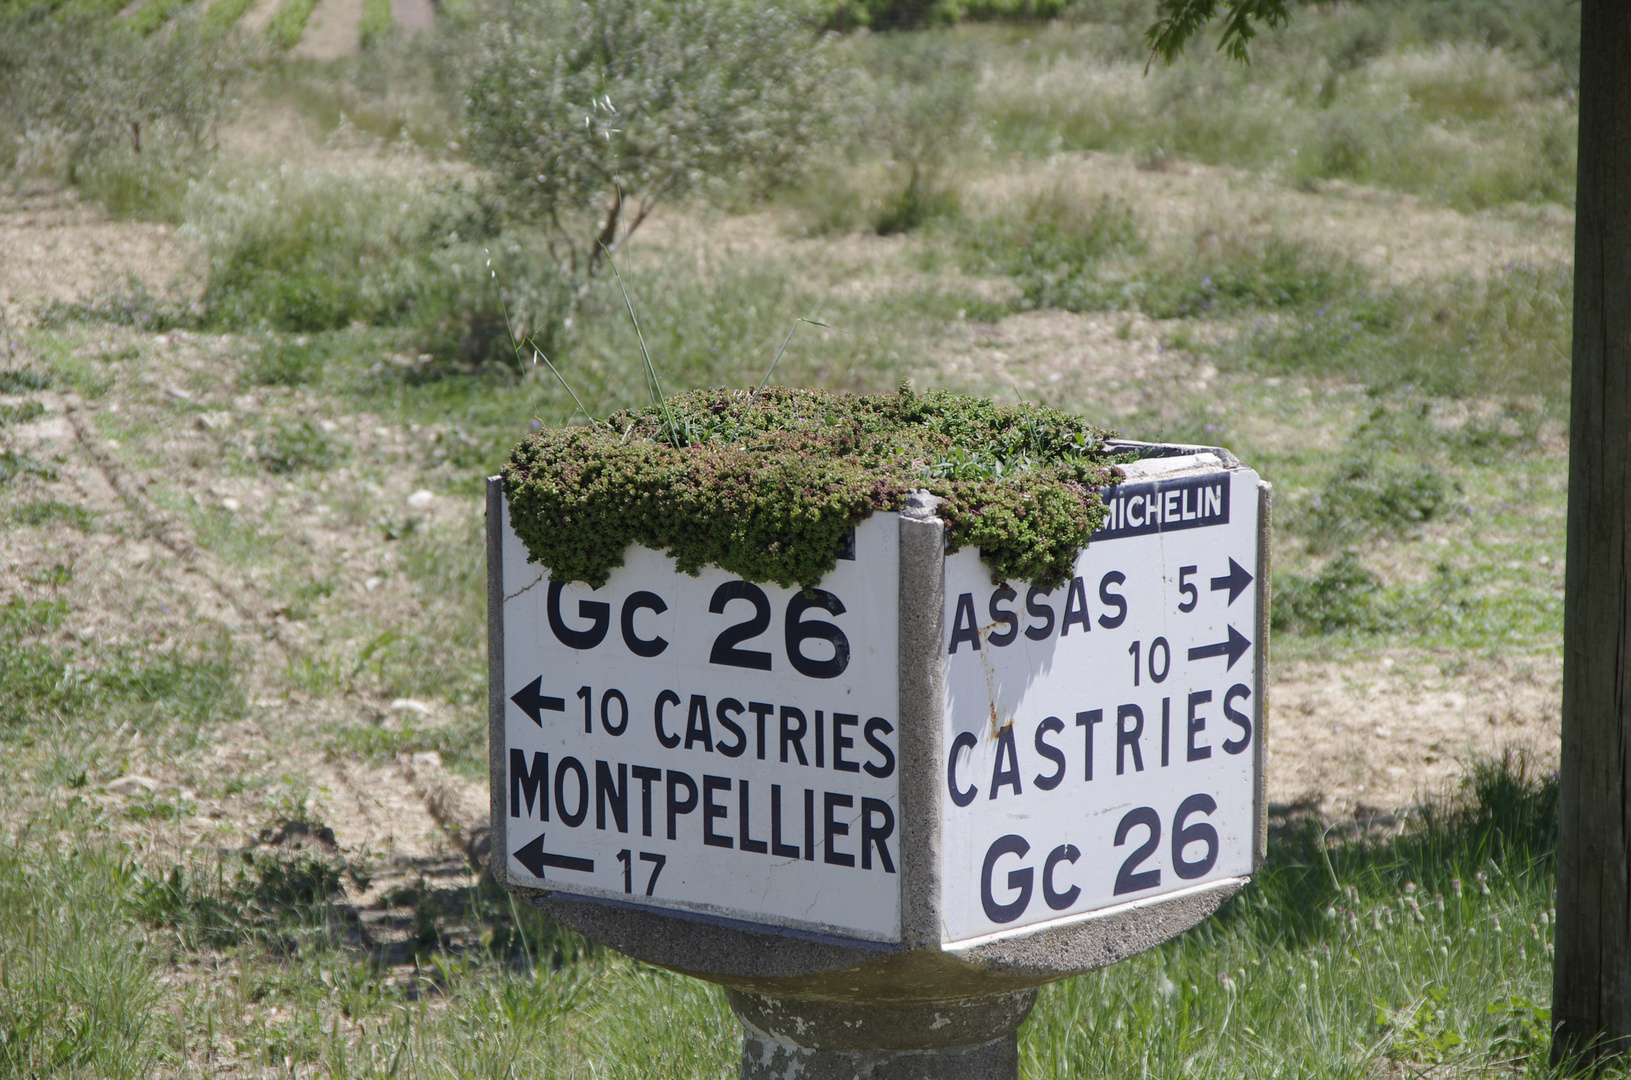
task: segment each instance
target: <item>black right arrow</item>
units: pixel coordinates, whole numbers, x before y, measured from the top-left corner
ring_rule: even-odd
[[[1246,587],[1254,580],[1253,575],[1243,568],[1231,557],[1229,561],[1230,573],[1224,576],[1210,578],[1210,591],[1229,590],[1228,604],[1232,604]]]
[[[590,873],[594,872],[594,860],[550,853],[543,850],[544,834],[540,833],[535,839],[514,852],[515,857],[536,877],[541,879],[545,877],[544,870],[545,866]]]
[[[546,696],[541,693],[541,675],[512,696],[511,700],[542,729],[541,711],[565,712],[564,698]]]
[[[1188,659],[1192,661],[1221,656],[1227,656],[1228,660],[1227,668],[1231,668],[1244,652],[1251,646],[1251,642],[1231,625],[1228,629],[1228,640],[1219,643],[1193,647],[1188,650]]]

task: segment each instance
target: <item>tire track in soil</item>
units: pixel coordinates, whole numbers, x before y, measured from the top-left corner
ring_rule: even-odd
[[[121,463],[104,447],[95,426],[95,409],[73,395],[38,394],[66,423],[67,448],[89,468],[62,471],[82,506],[121,508],[136,527],[134,531],[170,557],[139,563],[144,578],[164,577],[192,600],[195,620],[221,624],[253,657],[247,674],[252,705],[246,721],[256,739],[237,738],[219,764],[231,767],[258,749],[308,777],[311,788],[331,792],[324,805],[337,848],[356,852],[365,859],[384,857],[365,890],[351,890],[338,908],[343,920],[356,928],[360,945],[395,955],[409,941],[412,919],[394,918],[380,905],[389,894],[414,881],[433,880],[457,889],[473,885],[477,846],[485,835],[486,808],[473,806],[466,786],[450,774],[436,754],[403,755],[386,765],[337,759],[298,746],[325,709],[302,708],[286,699],[279,706],[270,696],[264,667],[269,649],[278,664],[286,665],[301,652],[281,627],[276,607],[237,588],[188,525],[156,504],[148,491],[153,479]],[[268,832],[281,844],[290,827],[285,823],[243,837],[244,850],[265,845]],[[98,742],[138,741],[122,729]],[[430,837],[445,836],[452,852],[438,851]]]

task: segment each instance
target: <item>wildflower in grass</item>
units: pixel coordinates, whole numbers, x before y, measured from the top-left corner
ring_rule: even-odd
[[[1503,932],[1503,928],[1500,921],[1498,914],[1491,913],[1490,918],[1493,931],[1497,933]]]
[[[1442,893],[1434,893],[1433,903],[1439,912],[1443,912],[1444,908],[1444,898]]]
[[[1413,881],[1406,881],[1403,887],[1403,891],[1406,895],[1413,894],[1417,889],[1417,884]]]
[[[1458,899],[1462,897],[1462,881],[1458,878],[1451,878],[1451,889],[1454,896]]]
[[[1479,887],[1479,891],[1481,895],[1490,895],[1487,876],[1482,870],[1475,873],[1475,878]]]

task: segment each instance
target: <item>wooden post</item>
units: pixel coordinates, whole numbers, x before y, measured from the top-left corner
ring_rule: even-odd
[[[1584,1066],[1631,1045],[1631,718],[1631,398],[1631,5],[1619,0],[1583,0],[1568,523],[1556,945],[1553,1006],[1553,1061],[1579,1057]]]

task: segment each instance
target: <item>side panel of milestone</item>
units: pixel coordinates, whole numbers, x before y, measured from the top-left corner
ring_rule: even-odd
[[[558,583],[528,557],[502,506],[502,625],[502,721],[495,723],[495,806],[505,840],[505,871],[510,884],[877,941],[900,940],[900,827],[897,651],[898,523],[894,515],[877,515],[856,529],[852,548],[814,593],[744,582],[714,567],[686,576],[665,555],[634,546],[603,588]]]
[[[942,940],[957,945],[1084,918],[1123,905],[1253,873],[1260,825],[1261,663],[1261,483],[1251,470],[1216,468],[1147,479],[1132,470],[1127,483],[1106,492],[1112,515],[1078,558],[1071,580],[1047,593],[1017,581],[995,586],[974,551],[962,550],[947,560],[945,607],[947,685],[940,801],[944,841],[942,864]]]

